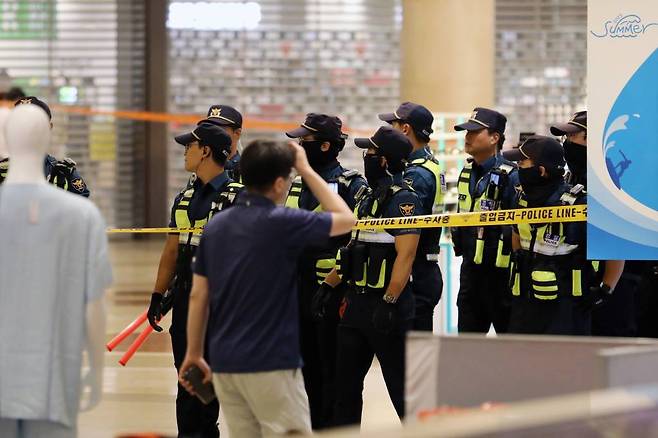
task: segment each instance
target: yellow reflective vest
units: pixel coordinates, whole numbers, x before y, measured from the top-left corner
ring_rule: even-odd
[[[467,162],[460,174],[458,180],[458,212],[471,212],[495,210],[499,209],[506,183],[496,184],[489,184],[479,197],[472,197],[470,191],[470,181],[472,173],[472,162]],[[511,230],[507,227],[502,227],[498,240],[498,244],[495,262],[495,266],[499,268],[509,268],[511,249]],[[473,261],[476,264],[483,264],[485,241],[485,231],[484,227],[477,227],[477,234],[475,238],[475,247]],[[504,178],[511,173],[515,169],[512,165],[501,163],[486,174],[481,177],[488,175],[490,179],[494,174],[498,174],[500,178]]]
[[[585,255],[585,248],[578,244],[567,241],[567,224],[558,222],[542,224],[521,224],[517,226],[520,239],[521,249],[516,260],[512,263],[511,274],[512,294],[518,296],[524,291],[535,298],[541,300],[554,300],[561,296],[570,295],[576,297],[582,296],[591,272],[591,264],[587,263]],[[582,186],[571,187],[567,186],[559,195],[559,202],[550,202],[546,205],[574,205],[585,193]],[[527,207],[527,201],[522,198],[519,202],[519,208]]]
[[[216,200],[211,204],[211,208],[207,217],[192,222],[189,217],[189,207],[195,191],[194,186],[188,186],[183,192],[174,209],[174,214],[175,224],[177,228],[192,228],[203,227],[212,217],[216,213],[232,205],[237,195],[243,188],[242,184],[234,182],[229,182],[218,194]],[[195,233],[183,232],[179,234],[179,245],[183,245],[195,247],[199,244],[201,233]]]

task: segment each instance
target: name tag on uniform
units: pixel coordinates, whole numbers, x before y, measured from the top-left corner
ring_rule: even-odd
[[[493,200],[486,199],[482,199],[480,202],[480,211],[490,211],[494,210],[495,204]]]
[[[556,247],[559,245],[560,241],[560,236],[558,235],[546,234],[544,237],[544,242],[548,245]]]

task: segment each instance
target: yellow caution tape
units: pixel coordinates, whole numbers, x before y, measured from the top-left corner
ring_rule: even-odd
[[[201,234],[203,229],[202,227],[196,228],[175,228],[164,227],[160,228],[112,228],[107,230],[107,234],[145,234],[168,233],[190,233]]]
[[[512,210],[501,210],[486,212],[458,213],[418,216],[359,220],[353,229],[357,230],[424,228],[478,226],[485,226],[540,223],[561,222],[572,222],[587,221],[587,205],[576,205],[574,206],[564,206],[520,209]],[[133,234],[166,233],[194,233],[199,235],[203,228],[127,228],[125,229],[109,229],[108,233],[112,234],[129,233]]]
[[[359,230],[386,229],[421,228],[480,226],[504,225],[560,222],[570,222],[587,221],[587,205],[578,205],[576,206],[567,206],[532,208],[512,210],[501,210],[485,212],[458,213],[418,216],[359,220],[353,229]]]

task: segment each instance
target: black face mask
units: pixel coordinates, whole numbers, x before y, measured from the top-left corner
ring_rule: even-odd
[[[369,185],[374,188],[378,185],[381,179],[388,175],[386,168],[382,167],[380,163],[381,156],[377,155],[365,155],[363,159],[364,161],[364,168],[365,176],[367,180]]]
[[[563,144],[565,154],[565,158],[571,172],[575,175],[582,175],[586,174],[587,156],[587,147],[568,140],[565,140]]]
[[[529,168],[519,168],[518,171],[519,179],[524,193],[530,207],[536,207],[543,206],[551,195],[555,192],[562,179],[561,177],[552,177],[546,178],[541,176],[540,170],[538,166],[534,166]]]
[[[328,151],[324,152],[321,149],[321,145],[326,141],[320,140],[302,140],[300,143],[306,153],[310,166],[314,169],[320,169],[335,160],[336,156],[337,156],[332,147]]]

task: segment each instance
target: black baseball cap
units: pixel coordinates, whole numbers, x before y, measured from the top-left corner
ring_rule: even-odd
[[[532,136],[536,135],[536,133],[534,132],[520,132],[519,136],[519,140],[516,146],[515,147],[517,148],[523,144],[526,140]]]
[[[207,118],[202,121],[214,124],[220,126],[234,126],[241,129],[243,120],[241,113],[233,107],[226,105],[213,105],[208,109]]]
[[[332,140],[337,139],[345,139],[349,136],[342,132],[342,122],[340,118],[326,114],[308,113],[304,122],[301,126],[285,133],[289,138],[299,138],[308,135],[317,135],[319,138]]]
[[[428,141],[433,131],[432,126],[434,119],[432,113],[424,106],[410,102],[404,102],[399,106],[397,110],[392,113],[384,113],[378,115],[379,119],[385,122],[390,123],[397,121],[402,121],[411,125],[415,132]]]
[[[531,159],[536,166],[543,165],[546,169],[563,170],[565,165],[564,152],[562,145],[554,138],[546,136],[535,135],[526,139],[522,145],[517,148],[510,149],[503,152],[503,157],[511,161],[520,161],[524,159]]]
[[[487,128],[495,131],[501,134],[504,134],[507,120],[505,116],[497,111],[480,107],[476,107],[467,122],[454,126],[455,131],[475,131]]]
[[[19,99],[15,103],[15,107],[24,104],[32,104],[37,106],[44,110],[48,116],[49,119],[52,120],[52,114],[50,109],[48,105],[43,101],[34,96],[30,96]]]
[[[551,126],[550,130],[553,135],[557,136],[561,136],[587,130],[587,111],[581,111],[575,113],[569,121],[565,123],[557,123]]]
[[[219,126],[209,122],[201,121],[192,132],[180,135],[175,137],[175,141],[181,145],[185,146],[195,141],[198,141],[200,145],[210,147],[221,152],[224,156],[228,157],[230,154],[232,142],[231,137]]]
[[[407,158],[412,151],[413,147],[409,139],[402,133],[388,126],[381,126],[371,138],[354,138],[355,145],[359,148],[366,149],[373,147],[377,150],[378,155],[384,156],[389,163],[396,163],[407,159]]]

